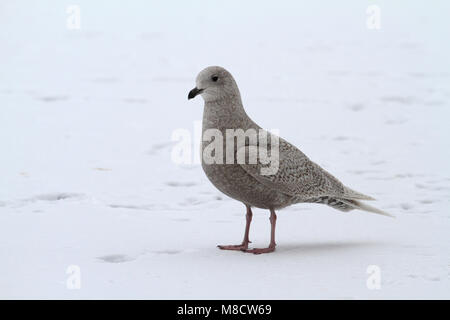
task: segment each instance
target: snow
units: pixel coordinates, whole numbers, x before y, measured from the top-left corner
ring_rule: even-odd
[[[435,1],[432,7],[420,1],[348,1],[343,5],[330,1],[320,4],[291,2],[281,6],[259,1],[194,2],[103,1],[8,1],[0,3],[1,72],[0,77],[0,298],[79,299],[109,298],[194,299],[279,299],[322,298],[343,299],[450,298],[450,184],[449,149],[450,84],[448,1]],[[374,205],[395,215],[396,219],[360,212],[341,213],[325,206],[301,203],[278,212],[276,253],[257,255],[217,250],[216,244],[237,244],[243,239],[245,206],[223,195],[210,184],[197,163],[178,165],[172,159],[172,133],[180,129],[188,130],[194,144],[203,106],[200,98],[187,102],[187,92],[194,87],[196,74],[207,65],[221,65],[231,71],[238,82],[248,114],[263,127],[279,129],[281,135],[350,187],[379,199]],[[269,212],[256,209],[250,235],[253,247],[269,244]],[[381,30],[366,28],[367,6],[375,4],[381,9]],[[74,4],[81,8],[81,30],[67,29],[67,6]],[[68,271],[79,270],[80,289],[71,289]],[[371,278],[370,270],[380,270],[380,289],[366,285]]]

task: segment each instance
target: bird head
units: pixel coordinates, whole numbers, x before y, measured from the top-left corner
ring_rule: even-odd
[[[239,96],[239,91],[235,81],[231,74],[223,68],[218,66],[212,66],[206,68],[199,73],[196,79],[196,87],[190,91],[188,95],[188,99],[192,99],[198,95],[201,94],[205,102],[219,100],[229,97],[234,96]]]

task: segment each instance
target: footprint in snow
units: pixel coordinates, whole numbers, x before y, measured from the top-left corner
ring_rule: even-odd
[[[356,112],[360,111],[364,109],[364,105],[359,103],[355,103],[357,104],[350,105],[349,107],[352,111]]]
[[[54,102],[67,100],[70,98],[67,96],[45,96],[38,98],[38,99],[44,102]]]
[[[155,155],[161,151],[168,148],[172,147],[176,142],[174,141],[170,141],[168,142],[160,143],[152,145],[152,146],[148,152],[146,153],[149,155]]]
[[[166,182],[167,187],[168,186],[175,187],[187,187],[194,186],[197,184],[194,182],[181,182],[169,181],[171,182]]]
[[[166,254],[171,255],[180,253],[183,251],[177,250],[162,250],[160,251],[153,251],[153,253],[158,254]]]
[[[400,207],[405,210],[409,210],[413,208],[413,206],[411,204],[407,203],[403,203],[399,205],[401,206]]]
[[[110,208],[119,209],[124,209],[143,210],[153,210],[155,206],[151,205],[128,205],[114,204],[110,204],[109,206]]]
[[[112,255],[107,255],[98,257],[96,258],[104,262],[113,263],[120,263],[127,262],[135,260],[135,258],[122,254],[110,254]]]
[[[37,201],[35,200],[46,201],[56,201],[68,199],[79,198],[83,197],[83,195],[82,194],[74,193],[49,193],[47,194],[42,194],[25,200]]]
[[[23,199],[13,202],[14,205],[18,205],[18,206],[26,204],[33,203],[39,201],[43,201],[54,202],[62,200],[75,199],[80,199],[84,197],[84,195],[83,194],[75,193],[65,193],[62,192],[58,193],[50,193],[37,195],[33,197]]]

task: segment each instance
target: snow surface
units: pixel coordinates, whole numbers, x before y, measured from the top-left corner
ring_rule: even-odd
[[[0,4],[0,149],[0,298],[106,298],[273,299],[328,298],[337,299],[450,298],[450,143],[450,85],[449,1],[398,1],[294,2],[275,6],[272,1],[159,1],[27,1],[3,0]],[[202,99],[186,100],[198,71],[209,65],[222,65],[231,71],[238,82],[248,114],[265,129],[279,128],[281,135],[352,188],[380,199],[373,204],[397,216],[396,220],[357,211],[345,214],[322,205],[300,204],[278,212],[276,252],[265,256],[218,250],[215,245],[240,243],[243,235],[245,206],[223,195],[210,184],[198,164],[178,165],[171,160],[173,131],[186,128],[197,142],[194,132],[202,115]],[[267,246],[269,238],[268,212],[256,208],[250,236],[254,246]],[[76,4],[81,7],[81,30],[66,29],[67,5]],[[375,4],[381,8],[381,31],[366,28],[367,6]],[[368,266],[379,266],[382,284],[378,291],[367,288]],[[73,264],[81,269],[81,289],[67,289],[68,270]]]

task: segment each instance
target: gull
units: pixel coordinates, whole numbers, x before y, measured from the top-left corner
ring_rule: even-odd
[[[196,79],[196,87],[189,92],[188,99],[201,95],[204,101],[204,106],[202,126],[202,167],[207,177],[216,188],[228,196],[243,203],[246,208],[246,224],[243,241],[237,245],[218,245],[221,250],[237,250],[257,254],[273,252],[276,246],[275,233],[277,216],[275,211],[297,203],[315,203],[324,204],[341,211],[346,212],[356,209],[383,215],[390,216],[390,214],[362,202],[362,200],[375,200],[373,198],[348,188],[336,178],[312,161],[296,147],[285,140],[270,133],[270,142],[265,147],[270,148],[276,145],[276,169],[269,173],[262,171],[268,165],[260,162],[252,163],[248,161],[212,161],[204,154],[210,143],[205,137],[206,132],[216,132],[221,133],[214,138],[227,136],[229,130],[245,132],[265,132],[245,112],[237,84],[230,72],[219,66],[212,66],[206,68],[199,73]],[[270,242],[267,248],[249,248],[249,232],[253,214],[252,207],[271,210],[269,220],[271,224]],[[216,156],[221,160],[221,154],[233,156],[239,160],[239,154],[243,152],[246,159],[259,154],[262,142],[244,138],[244,144],[235,144],[227,151],[225,142],[222,150],[215,149]],[[227,137],[226,143],[231,142]]]

